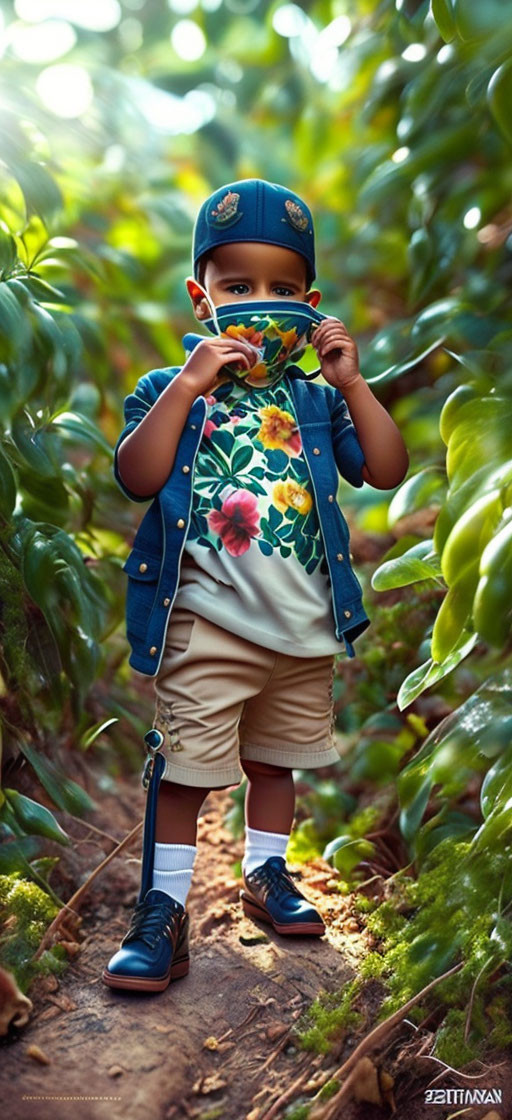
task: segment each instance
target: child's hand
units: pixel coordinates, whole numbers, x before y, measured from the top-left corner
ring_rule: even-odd
[[[217,336],[205,339],[196,345],[179,374],[179,378],[187,387],[194,398],[201,394],[205,396],[209,395],[225,378],[218,375],[222,372],[222,367],[228,363],[239,363],[242,369],[248,370],[260,360],[259,354],[255,347],[240,339],[232,339]]]
[[[347,331],[343,323],[337,318],[330,316],[322,321],[315,330],[311,337],[311,343],[316,349],[321,365],[321,372],[327,382],[342,391],[361,377],[359,368],[358,351],[356,344]]]

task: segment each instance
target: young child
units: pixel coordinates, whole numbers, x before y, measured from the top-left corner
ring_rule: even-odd
[[[267,313],[282,343],[283,360],[268,378],[260,361],[262,333],[249,326],[197,339],[183,366],[149,372],[125,400],[125,426],[115,447],[115,478],[129,499],[153,501],[140,526],[128,560],[127,629],[133,668],[155,678],[156,706],[154,726],[144,737],[151,756],[144,830],[141,889],[128,932],[102,974],[110,987],[158,991],[188,971],[188,914],[185,908],[196,854],[196,818],[209,790],[237,785],[247,775],[245,848],[241,897],[245,913],[267,922],[282,935],[320,935],[326,931],[321,917],[299,890],[286,867],[285,855],[294,816],[293,768],[314,768],[335,762],[332,686],[335,660],[343,639],[348,657],[355,656],[352,642],[370,623],[362,604],[362,588],[352,569],[348,527],[336,500],[339,472],[355,487],[367,483],[384,491],[400,484],[408,468],[408,455],[397,427],[359,372],[357,348],[340,319],[314,313],[322,294],[311,286],[315,277],[314,232],[310,209],[293,191],[265,180],[247,179],[222,186],[201,206],[193,232],[193,275],[185,281],[196,319],[217,328],[221,308],[250,302],[249,312]],[[283,300],[317,319],[311,336],[326,384],[316,383],[286,357],[291,336],[281,318]]]

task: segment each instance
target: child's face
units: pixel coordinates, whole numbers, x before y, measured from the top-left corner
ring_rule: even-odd
[[[306,302],[316,307],[321,298],[321,292],[313,289],[307,293],[306,284],[306,263],[302,255],[284,247],[258,242],[236,242],[215,247],[206,266],[203,285],[215,307],[240,301],[276,299],[286,299]],[[201,319],[210,316],[210,310],[199,288],[190,281],[186,282],[196,318]]]

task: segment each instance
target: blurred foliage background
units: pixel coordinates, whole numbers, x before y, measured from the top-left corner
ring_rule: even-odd
[[[2,0],[0,14],[0,725],[2,740],[0,908],[17,919],[0,941],[0,955],[26,988],[36,971],[61,968],[61,954],[32,957],[45,925],[42,897],[59,906],[57,845],[70,843],[58,816],[84,817],[98,803],[84,787],[91,752],[98,763],[97,795],[114,788],[118,773],[139,770],[141,737],[152,721],[152,682],[130,672],[124,629],[124,580],[119,574],[142,512],[119,492],[112,475],[112,449],[123,423],[122,401],[143,371],[184,361],[181,335],[195,326],[184,280],[191,271],[191,236],[195,215],[206,194],[230,179],[258,176],[287,184],[307,199],[315,218],[321,310],[342,318],[359,344],[362,373],[401,429],[412,463],[405,483],[390,493],[340,484],[340,498],[351,525],[354,556],[373,626],[358,640],[356,661],[340,661],[335,691],[341,758],[335,779],[299,772],[297,824],[288,853],[294,860],[324,854],[374,939],[364,976],[379,975],[387,991],[384,1014],[460,958],[464,968],[435,991],[436,1053],[462,1060],[509,1041],[512,878],[508,864],[512,818],[511,668],[512,564],[512,204],[512,4],[507,0],[313,0],[301,4],[261,0]],[[316,1026],[304,1032],[305,1045],[321,1045],[343,1022],[323,1012],[321,1041]],[[32,884],[39,925],[17,901],[25,884]],[[228,823],[241,830],[242,787],[235,791]]]

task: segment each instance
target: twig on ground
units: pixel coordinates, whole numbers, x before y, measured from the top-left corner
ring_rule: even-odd
[[[463,962],[459,962],[449,970],[433,980],[405,1004],[385,1020],[372,1029],[369,1034],[365,1036],[345,1062],[333,1073],[333,1079],[340,1080],[347,1078],[336,1094],[326,1103],[325,1108],[320,1105],[314,1108],[310,1115],[310,1120],[334,1120],[338,1115],[339,1104],[346,1095],[350,1085],[347,1076],[362,1057],[381,1042],[404,1018],[410,1009],[422,1000],[433,988],[463,967]]]
[[[73,914],[75,918],[79,917],[76,908],[81,901],[95,879],[108,863],[130,843],[142,827],[143,821],[141,820],[113,850],[94,870],[87,879],[58,913],[46,931],[36,952],[33,959],[37,960],[45,949],[52,943],[52,939],[64,922],[69,912]]]

